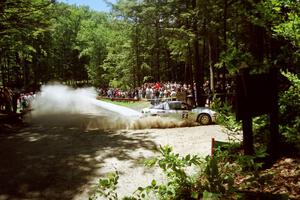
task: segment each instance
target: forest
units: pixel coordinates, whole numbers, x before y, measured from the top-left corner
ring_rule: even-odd
[[[198,92],[206,79],[211,81],[210,87],[213,91],[217,80],[223,84],[237,73],[239,69],[247,67],[254,73],[262,73],[274,68],[299,74],[300,19],[299,14],[300,8],[298,0],[158,0],[120,0],[111,5],[111,13],[105,13],[94,11],[87,7],[64,4],[56,1],[40,0],[6,0],[0,2],[0,77],[0,85],[24,89],[35,88],[42,84],[55,81],[63,82],[69,84],[86,84],[104,88],[109,87],[132,88],[139,86],[145,82],[174,81],[189,83],[195,83]]]
[[[276,150],[278,154],[297,155],[297,161],[283,158],[284,163],[276,175],[282,172],[286,175],[275,181],[279,187],[266,190],[272,193],[285,184],[294,187],[288,191],[297,200],[299,195],[300,106],[300,0],[117,0],[114,4],[107,2],[112,10],[108,13],[96,11],[86,6],[71,5],[54,0],[0,0],[0,89],[7,87],[19,92],[29,92],[38,90],[44,84],[57,82],[75,87],[92,86],[96,88],[119,88],[125,90],[134,89],[146,83],[175,82],[192,85],[194,97],[200,97],[203,85],[208,82],[211,91],[216,94],[218,86],[224,89],[227,84],[232,82],[243,69],[247,69],[250,74],[261,74],[275,71],[281,74],[278,82],[279,90],[271,103],[278,107],[278,119],[280,146]],[[161,147],[160,151],[164,157],[148,161],[149,166],[157,164],[164,170],[170,172],[171,181],[169,185],[158,187],[154,180],[149,187],[139,189],[143,198],[148,190],[155,191],[165,199],[181,199],[187,195],[195,199],[206,195],[217,194],[231,196],[236,189],[243,190],[249,188],[254,190],[268,186],[269,172],[259,174],[261,158],[266,157],[265,148],[272,137],[270,133],[271,121],[266,115],[253,118],[251,122],[255,151],[248,155],[241,155],[239,151],[222,151],[204,161],[189,155],[180,159],[179,154],[173,154],[171,147]],[[241,122],[237,121],[231,105],[221,99],[214,98],[212,108],[218,112],[218,123],[233,132],[242,132]],[[203,172],[196,183],[184,173],[183,168],[192,164],[199,165],[205,163]],[[107,189],[116,188],[119,174],[116,174],[109,179],[99,181],[100,193]],[[196,98],[198,107],[205,104],[202,98]],[[292,169],[288,174],[286,168]]]

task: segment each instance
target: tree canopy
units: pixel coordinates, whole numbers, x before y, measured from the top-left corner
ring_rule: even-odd
[[[104,13],[91,10],[87,7],[71,5],[45,0],[5,0],[0,2],[0,66],[1,83],[12,87],[29,88],[51,81],[61,81],[71,83],[88,83],[98,87],[113,87],[132,88],[140,85],[146,81],[178,81],[196,85],[196,92],[200,92],[205,80],[210,80],[212,90],[216,82],[224,83],[241,68],[248,66],[253,73],[263,72],[273,67],[281,69],[287,69],[295,73],[299,73],[300,17],[299,16],[300,8],[298,0],[256,0],[252,1],[228,0],[119,0],[113,5],[111,13]]]

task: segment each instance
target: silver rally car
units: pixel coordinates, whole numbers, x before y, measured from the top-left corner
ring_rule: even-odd
[[[191,106],[183,102],[179,101],[166,101],[153,106],[149,108],[145,108],[141,111],[144,117],[145,116],[158,116],[173,117],[178,116],[182,118],[187,118],[198,122],[202,125],[207,125],[215,122],[216,118],[216,112],[206,107],[197,107],[193,109],[192,110]]]

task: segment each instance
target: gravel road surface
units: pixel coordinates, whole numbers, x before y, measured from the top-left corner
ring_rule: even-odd
[[[152,179],[161,177],[159,169],[149,169],[144,167],[143,162],[145,159],[158,154],[156,150],[160,145],[170,145],[174,147],[174,151],[182,155],[191,154],[195,154],[206,155],[210,154],[211,138],[223,141],[227,141],[227,136],[218,125],[201,126],[177,128],[161,129],[121,130],[86,130],[87,123],[91,118],[90,116],[70,117],[60,116],[52,116],[52,123],[49,116],[19,129],[5,133],[0,133],[0,200],[39,199],[61,199],[65,200],[72,199],[76,200],[81,199],[88,199],[90,189],[92,184],[96,182],[98,178],[109,172],[117,170],[120,174],[120,186],[118,190],[121,196],[132,193],[139,186],[145,186],[151,183]]]

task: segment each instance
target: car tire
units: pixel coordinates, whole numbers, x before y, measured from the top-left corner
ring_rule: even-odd
[[[198,122],[202,125],[206,125],[211,124],[212,120],[210,116],[211,115],[205,114],[200,114],[197,119],[197,123]]]

